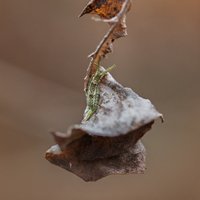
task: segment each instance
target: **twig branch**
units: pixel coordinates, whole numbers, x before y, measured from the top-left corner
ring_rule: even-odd
[[[114,17],[110,19],[99,19],[99,21],[107,22],[111,24],[111,26],[109,30],[102,40],[93,53],[88,56],[91,57],[92,57],[90,64],[87,71],[88,72],[86,77],[85,78],[85,90],[86,90],[88,82],[89,79],[92,73],[94,73],[94,70],[96,70],[96,64],[94,63],[97,63],[100,57],[106,57],[106,54],[110,52],[112,52],[112,43],[115,39],[126,35],[126,30],[125,33],[122,29],[126,28],[126,25],[124,24],[125,16],[129,8],[129,7],[131,0],[126,0],[123,5],[120,12]],[[117,32],[118,27],[120,27],[120,28]],[[121,28],[120,26],[121,24]]]

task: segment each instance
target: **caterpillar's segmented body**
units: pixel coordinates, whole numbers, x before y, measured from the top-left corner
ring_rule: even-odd
[[[84,119],[84,121],[87,121],[93,113],[97,110],[98,106],[99,94],[99,84],[102,78],[103,78],[105,74],[115,67],[115,65],[114,65],[105,71],[101,73],[99,72],[100,64],[101,59],[99,59],[99,60],[96,72],[95,72],[89,80],[88,86],[87,89],[86,101],[87,99],[88,112]]]

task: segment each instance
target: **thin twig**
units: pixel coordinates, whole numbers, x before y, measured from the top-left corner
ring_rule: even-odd
[[[123,18],[128,9],[130,1],[131,0],[126,0],[122,7],[121,11],[114,17],[108,20],[106,18],[104,21],[104,19],[101,21],[108,22],[112,22],[112,24],[109,30],[106,35],[105,35],[103,39],[97,47],[97,49],[93,53],[89,55],[89,57],[93,57],[94,61],[95,59],[103,46],[107,41],[112,33],[113,33],[116,28],[121,22],[121,21]]]
[[[97,47],[95,51],[87,57],[92,57],[90,64],[87,71],[88,71],[88,73],[85,79],[86,80],[85,85],[85,89],[87,88],[87,84],[88,76],[92,75],[91,74],[91,71],[94,65],[95,60],[97,59],[98,55],[101,51],[102,50],[104,45],[107,43],[111,36],[114,32],[114,31],[119,25],[124,18],[125,15],[129,7],[131,0],[126,0],[123,5],[119,13],[114,17],[108,20],[106,19],[101,20],[99,21],[107,22],[111,23],[111,26],[107,33],[104,37],[103,39]],[[113,39],[114,41],[114,38]]]

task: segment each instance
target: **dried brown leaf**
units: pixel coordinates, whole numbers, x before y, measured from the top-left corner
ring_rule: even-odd
[[[120,153],[120,154],[110,157],[101,159],[91,160],[84,160],[80,159],[80,155],[82,150],[87,147],[90,142],[90,135],[85,135],[80,139],[75,140],[67,147],[66,151],[60,152],[59,153],[60,149],[58,145],[52,146],[46,153],[46,159],[50,161],[51,163],[61,167],[75,174],[87,182],[90,181],[96,181],[106,176],[113,174],[127,174],[144,173],[145,169],[145,165],[146,151],[143,145],[140,141],[133,147],[126,151]]]
[[[99,106],[96,112],[85,122],[79,125],[71,126],[66,134],[63,134],[55,132],[54,137],[58,145],[53,147],[46,152],[46,157],[50,162],[63,168],[77,175],[86,181],[94,181],[111,174],[119,174],[140,173],[145,171],[145,150],[141,143],[136,144],[143,136],[146,132],[150,130],[152,125],[156,119],[162,116],[154,107],[149,100],[143,99],[136,94],[129,88],[125,88],[117,82],[114,79],[110,74],[107,74],[105,79],[100,85],[100,93]],[[136,152],[136,149],[140,149],[142,151]],[[85,112],[87,114],[87,107]]]
[[[80,17],[84,15],[85,14],[89,13],[91,14],[95,14],[99,15],[102,19],[110,19],[116,16],[120,11],[125,0],[91,0],[83,10],[80,15]],[[130,11],[131,4],[130,2],[129,7],[128,11],[129,9]]]

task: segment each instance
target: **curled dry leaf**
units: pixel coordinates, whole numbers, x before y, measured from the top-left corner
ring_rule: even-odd
[[[125,174],[144,173],[145,169],[145,163],[146,151],[143,145],[140,141],[133,147],[126,151],[122,152],[119,154],[108,158],[93,160],[81,160],[79,156],[82,149],[86,148],[87,144],[91,142],[89,136],[90,135],[84,135],[81,139],[77,139],[66,148],[66,150],[61,152],[59,146],[57,145],[52,146],[46,153],[46,157],[50,162],[63,168],[70,172],[74,173],[85,181],[96,181],[106,176],[114,174]]]
[[[141,141],[140,141],[133,147],[126,151],[122,152],[118,155],[107,158],[94,160],[81,160],[79,156],[82,149],[86,147],[88,142],[90,142],[89,135],[82,136],[82,140],[76,140],[68,146],[66,150],[61,152],[59,146],[57,145],[52,146],[46,153],[46,157],[50,162],[63,168],[70,172],[74,173],[85,181],[96,181],[106,176],[114,174],[135,174],[144,173],[145,169],[145,165],[146,151]]]
[[[95,115],[94,113],[90,118],[90,119],[83,123],[82,128],[88,132],[93,135],[109,136],[113,137],[118,136],[122,134],[126,134],[131,131],[139,128],[153,121],[158,118],[162,118],[162,114],[156,111],[155,107],[151,103],[148,99],[144,99],[139,96],[129,88],[125,88],[120,84],[112,77],[110,73],[107,73],[103,79],[100,84],[99,91],[99,105]],[[88,108],[86,108],[85,115],[87,112]],[[101,68],[102,71],[106,69]]]
[[[82,122],[82,124],[71,126],[66,134],[62,134],[58,132],[54,132],[54,137],[58,145],[56,145],[47,151],[46,157],[50,162],[63,168],[77,175],[86,181],[95,181],[108,175],[113,174],[122,174],[143,173],[145,170],[145,150],[141,142],[138,142],[146,132],[150,130],[152,125],[156,119],[162,116],[154,107],[149,100],[143,99],[136,94],[129,88],[125,88],[121,85],[108,73],[104,79],[104,81],[100,83],[100,96],[98,109],[86,122]],[[87,109],[86,107],[85,113],[87,113]]]
[[[89,13],[91,14],[95,14],[99,15],[102,19],[110,19],[116,16],[120,11],[125,0],[91,0],[83,10],[80,15],[80,17],[84,15],[85,14]],[[130,2],[128,10],[130,10],[131,4]]]

